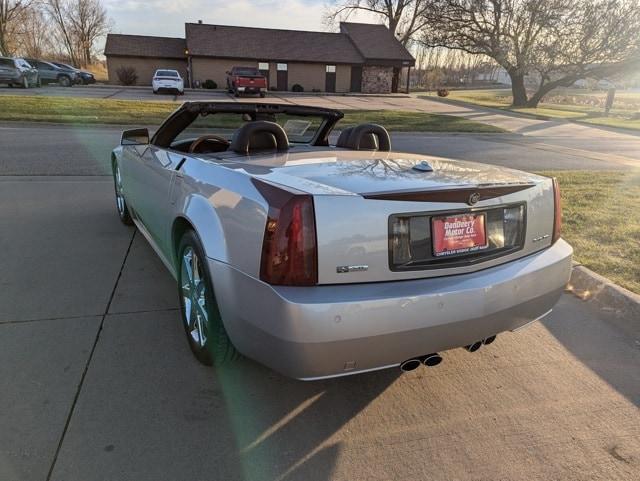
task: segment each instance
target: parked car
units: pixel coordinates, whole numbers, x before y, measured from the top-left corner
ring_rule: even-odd
[[[329,145],[329,134],[344,114],[335,110],[289,105],[249,103],[188,102],[167,118],[151,138],[146,128],[125,131],[111,158],[117,211],[124,224],[135,224],[176,279],[182,320],[191,350],[203,364],[223,364],[241,353],[293,378],[312,380],[398,366],[404,371],[440,363],[443,350],[466,346],[470,352],[492,342],[500,332],[516,330],[550,313],[570,277],[572,248],[560,238],[560,195],[556,179],[484,164],[394,152],[386,129],[369,123],[343,130],[335,146]]]
[[[77,82],[77,73],[72,69],[59,67],[49,62],[37,59],[27,58],[26,60],[34,67],[37,69],[40,79],[42,84],[56,83],[64,87],[71,87]]]
[[[258,94],[262,97],[265,97],[267,90],[267,80],[266,78],[259,69],[252,67],[233,67],[232,70],[227,72],[227,88],[229,93],[233,93],[238,98],[242,93],[253,94]]]
[[[58,62],[49,62],[54,65],[61,68],[72,70],[76,73],[77,78],[76,83],[85,85],[92,84],[96,83],[95,77],[92,73],[77,68],[70,65]]]
[[[167,69],[158,69],[154,74],[152,81],[153,94],[157,94],[163,91],[168,91],[176,94],[183,95],[184,93],[184,82],[178,71]]]
[[[40,81],[37,70],[31,66],[28,62],[21,58],[0,57],[0,83],[6,83],[11,87],[15,85],[25,88],[40,86]]]

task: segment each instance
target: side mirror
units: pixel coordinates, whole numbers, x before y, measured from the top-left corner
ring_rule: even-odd
[[[126,130],[122,134],[121,141],[121,145],[149,145],[149,133],[147,128],[141,128],[139,129]]]

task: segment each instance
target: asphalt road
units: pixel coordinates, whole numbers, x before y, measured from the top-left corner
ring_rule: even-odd
[[[622,168],[637,164],[640,160],[640,132],[608,128],[562,121],[545,121],[498,110],[441,101],[418,94],[410,96],[404,95],[375,96],[367,95],[328,95],[296,94],[284,92],[269,92],[267,98],[263,99],[253,96],[237,98],[222,91],[187,90],[184,96],[166,95],[154,95],[150,87],[95,86],[77,86],[66,88],[53,85],[37,89],[0,88],[0,109],[3,95],[34,95],[128,100],[149,100],[171,102],[177,106],[187,100],[279,103],[326,107],[342,110],[358,109],[377,110],[400,110],[453,115],[496,126],[509,131],[511,135],[452,136],[448,134],[432,135],[428,140],[423,136],[397,136],[395,147],[404,150],[471,160],[488,161],[502,165],[511,165],[528,170],[561,168],[578,169]]]
[[[111,179],[105,175],[109,151],[118,137],[117,129],[2,126],[0,134],[0,481],[186,480],[257,481],[276,480],[467,480],[472,481],[637,480],[640,469],[640,328],[636,320],[612,318],[612,314],[565,294],[549,318],[523,331],[501,335],[495,343],[472,354],[460,349],[445,353],[442,365],[402,375],[393,370],[313,383],[292,381],[246,359],[229,369],[215,371],[199,365],[190,354],[180,322],[174,282],[141,236],[120,223],[115,212]],[[576,157],[506,141],[440,135],[410,139],[424,149],[451,147],[452,156],[491,159],[502,151],[501,161],[513,166],[525,155],[536,171],[548,155],[550,164],[569,165]],[[481,154],[479,145],[497,150]],[[398,135],[394,143],[410,142]]]
[[[601,145],[590,146],[579,139],[557,136],[550,138],[533,138],[519,134],[457,134],[445,133],[423,134],[398,133],[392,135],[392,147],[396,150],[482,162],[529,171],[552,170],[574,170],[578,169],[601,170],[628,169],[635,165],[640,166],[640,138],[608,139],[610,151],[623,151],[624,155],[601,152]],[[109,154],[113,147],[118,144],[123,127],[105,126],[70,126],[27,124],[0,124],[0,145],[10,147],[0,149],[0,175],[110,175]]]

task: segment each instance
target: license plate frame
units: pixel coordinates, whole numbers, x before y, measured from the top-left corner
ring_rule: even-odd
[[[487,217],[485,212],[472,212],[433,217],[431,220],[432,253],[434,257],[453,257],[462,256],[479,252],[489,247],[487,234],[486,230],[487,226]]]

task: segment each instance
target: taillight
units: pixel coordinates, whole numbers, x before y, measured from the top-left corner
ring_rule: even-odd
[[[269,204],[269,208],[263,241],[260,274],[261,280],[273,285],[308,286],[317,284],[318,280],[316,231],[313,196],[305,194],[296,194],[253,178],[254,184]]]
[[[559,184],[556,178],[553,178],[552,181],[553,185],[554,203],[554,221],[552,239],[552,244],[556,242],[561,236],[562,216],[561,195],[560,191]]]

